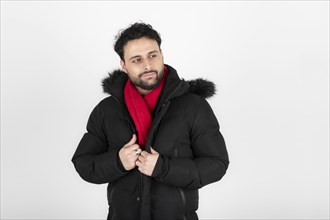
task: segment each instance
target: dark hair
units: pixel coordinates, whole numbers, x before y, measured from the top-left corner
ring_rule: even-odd
[[[137,39],[144,37],[157,41],[159,47],[159,49],[161,44],[161,40],[160,36],[158,32],[154,30],[150,24],[146,24],[142,22],[136,22],[128,27],[127,29],[121,30],[117,36],[115,38],[116,41],[114,45],[114,49],[115,51],[124,62],[124,47],[127,43],[129,41]]]

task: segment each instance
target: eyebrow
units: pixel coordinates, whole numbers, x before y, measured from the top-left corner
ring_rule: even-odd
[[[159,53],[159,51],[158,50],[154,50],[150,52],[149,51],[148,55],[154,53]],[[137,55],[132,57],[129,59],[129,61],[135,58],[137,58],[141,57],[141,55]]]
[[[155,50],[150,52],[147,54],[155,53],[159,53],[159,51],[157,50]]]

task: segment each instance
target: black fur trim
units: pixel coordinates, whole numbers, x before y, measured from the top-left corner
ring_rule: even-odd
[[[200,78],[196,78],[198,79],[190,80],[186,81],[189,85],[189,92],[193,93],[202,97],[207,98],[211,97],[216,94],[216,88],[214,83],[210,81]],[[109,72],[107,77],[102,80],[103,93],[104,92],[110,94],[111,94],[111,88],[116,85],[116,87],[121,88],[123,87],[126,80],[123,81],[123,77],[127,78],[127,76],[122,70],[118,69],[115,70],[111,72]],[[183,78],[182,80],[185,81]]]
[[[116,79],[122,74],[124,74],[124,72],[122,70],[118,69],[115,70],[110,73],[109,71],[108,75],[110,76],[105,77],[102,81],[103,92],[110,94],[110,93],[109,89]]]
[[[200,78],[196,78],[198,79],[186,81],[188,82],[190,86],[189,90],[190,92],[201,96],[205,98],[207,98],[211,97],[216,94],[216,90],[215,85],[213,82]]]

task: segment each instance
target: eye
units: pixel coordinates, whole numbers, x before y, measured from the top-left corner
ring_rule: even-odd
[[[155,54],[151,54],[150,53],[149,58],[153,58],[157,57],[157,54],[153,53]]]
[[[141,58],[136,58],[131,61],[134,63],[140,63],[141,62]]]

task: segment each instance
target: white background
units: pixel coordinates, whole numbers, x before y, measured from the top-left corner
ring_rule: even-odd
[[[1,1],[1,219],[105,219],[107,214],[106,185],[95,185],[83,181],[76,172],[70,160],[84,132],[88,117],[95,105],[107,95],[102,93],[101,82],[108,72],[119,67],[119,59],[113,50],[114,37],[119,30],[138,20],[152,24],[164,40],[162,46],[166,62],[176,68],[181,76],[187,80],[200,77],[214,81],[219,93],[209,100],[217,116],[228,147],[231,163],[227,173],[223,179],[200,190],[200,208],[198,212],[201,219],[329,219],[329,6],[329,1],[268,1],[154,2],[148,1],[142,2],[34,1]]]

